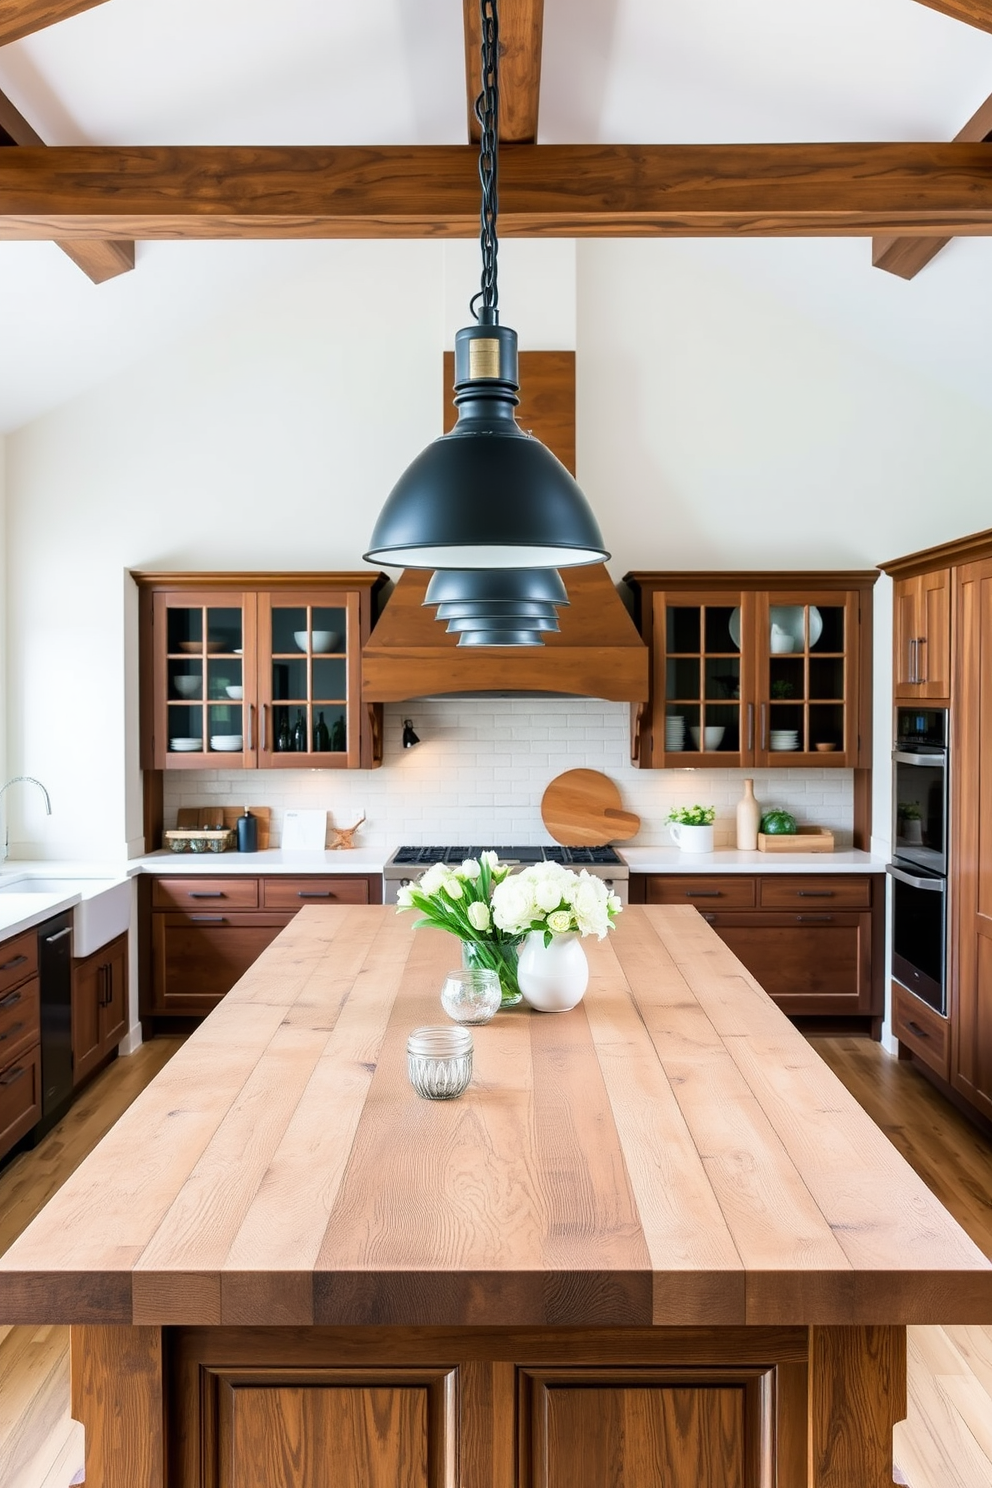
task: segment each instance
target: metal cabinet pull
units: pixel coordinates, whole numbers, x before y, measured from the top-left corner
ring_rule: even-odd
[[[834,916],[830,915],[801,915],[796,916],[798,922],[803,923],[823,923],[832,922]]]
[[[45,936],[46,944],[52,944],[71,934],[71,925],[50,936]]]
[[[917,676],[915,680],[919,683],[925,684],[928,679],[925,670],[925,652],[921,649],[926,646],[927,642],[926,637],[921,637],[917,639]]]
[[[819,890],[815,891],[805,890],[796,891],[797,897],[806,897],[819,898],[834,897],[834,891],[830,890]]]
[[[749,751],[753,749],[754,739],[754,704],[749,702],[747,706],[747,747]]]
[[[21,1021],[11,1026],[5,1033],[0,1034],[0,1042],[6,1041],[22,1031],[26,1026],[25,1022]]]
[[[908,645],[907,680],[909,684],[914,684],[917,679],[915,673],[915,665],[916,643],[914,638],[909,638]]]
[[[910,1020],[907,1024],[908,1029],[917,1036],[924,1039],[928,1039],[930,1035],[914,1021]]]
[[[9,961],[0,965],[0,973],[8,971],[18,966],[27,962],[28,957],[22,954],[15,957]]]
[[[716,919],[715,915],[711,913],[705,913],[701,916],[709,923],[715,923]]]
[[[225,916],[193,915],[189,919],[195,923],[225,923]]]
[[[0,1009],[6,1009],[15,1006],[21,999],[22,993],[18,990],[6,995],[4,998],[0,998]]]
[[[685,890],[686,897],[691,898],[701,898],[722,897],[722,891],[716,890]]]
[[[263,754],[267,749],[267,735],[268,705],[264,703],[261,707],[261,732],[260,749]]]
[[[333,897],[332,891],[328,890],[320,891],[297,891],[298,897],[302,899],[327,898]]]
[[[4,1087],[9,1086],[16,1082],[26,1071],[26,1067],[20,1066],[7,1072],[4,1076],[0,1076],[0,1087]]]
[[[188,891],[188,897],[195,899],[221,899],[225,897],[224,891]]]
[[[254,752],[254,721],[255,709],[253,704],[248,704],[248,752]]]
[[[763,701],[760,708],[761,722],[761,749],[764,751],[767,747],[767,712],[766,705]]]

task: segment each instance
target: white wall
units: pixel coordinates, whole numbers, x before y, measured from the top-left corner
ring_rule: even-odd
[[[471,244],[329,243],[320,268],[289,276],[158,357],[8,437],[9,773],[36,773],[50,788],[56,813],[46,820],[28,792],[11,803],[12,844],[21,855],[114,854],[139,845],[140,821],[133,686],[133,608],[126,568],[355,568],[386,493],[409,459],[439,431],[442,405],[441,354],[478,280]],[[604,525],[616,576],[630,568],[871,567],[881,559],[985,526],[992,457],[985,414],[958,395],[798,312],[685,242],[625,241],[529,244],[503,243],[503,319],[520,330],[522,347],[575,342],[578,351],[578,473]],[[605,705],[548,705],[549,742],[529,737],[534,758],[511,788],[502,763],[520,719],[513,704],[492,705],[491,729],[470,706],[432,703],[428,717],[444,756],[434,775],[395,754],[377,775],[203,776],[202,791],[278,804],[295,782],[303,805],[325,792],[334,815],[373,799],[388,842],[398,840],[393,818],[426,841],[452,795],[444,774],[465,779],[462,820],[506,795],[506,824],[536,821],[538,772],[590,762],[621,778],[630,806],[654,818],[683,786],[673,778],[641,778],[627,768],[621,711]],[[876,759],[884,772],[889,728],[887,595],[878,585]],[[809,810],[820,777],[829,795],[844,772],[823,771],[804,781]],[[887,791],[881,775],[876,790],[876,826],[886,832]],[[738,782],[714,778],[710,795],[727,805]],[[526,727],[541,731],[543,705],[535,706]],[[550,715],[565,706],[557,744]],[[191,783],[173,781],[172,805]]]

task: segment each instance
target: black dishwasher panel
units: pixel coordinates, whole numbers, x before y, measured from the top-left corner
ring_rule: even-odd
[[[48,920],[38,927],[41,1037],[42,1118],[34,1133],[35,1139],[50,1130],[63,1115],[71,1100],[73,1079],[71,1027],[72,949],[72,911],[67,911]]]

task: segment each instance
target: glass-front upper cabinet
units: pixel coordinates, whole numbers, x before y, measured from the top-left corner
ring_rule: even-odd
[[[155,594],[153,608],[155,717],[153,751],[158,768],[243,767],[252,762],[253,736],[254,596],[213,593],[184,597]]]
[[[140,604],[141,749],[142,769],[265,768],[372,768],[381,762],[381,706],[361,702],[361,650],[371,631],[373,596],[383,577],[372,573],[328,575],[326,583],[292,583],[320,579],[319,575],[174,575],[136,574]]]
[[[808,764],[853,763],[857,752],[857,712],[859,656],[858,594],[827,591],[823,593],[766,593],[756,596],[756,647],[758,655],[759,721],[755,760],[761,764],[786,762]]]
[[[260,655],[265,658],[260,683],[260,757],[265,766],[279,768],[358,766],[359,750],[353,722],[359,709],[360,679],[359,607],[357,594],[316,591],[259,595],[259,627]]]
[[[864,768],[870,763],[870,669],[872,572],[782,574],[779,585],[772,574],[671,573],[628,574],[641,631],[651,648],[651,696],[647,708],[633,714],[632,756],[641,767],[675,768],[813,765]]]
[[[663,672],[656,668],[655,683],[661,685],[654,720],[654,751],[662,747],[666,762],[674,766],[707,763],[734,767],[740,764],[753,746],[754,706],[751,697],[750,659],[742,643],[740,594],[689,593],[655,595],[654,656],[663,658]]]

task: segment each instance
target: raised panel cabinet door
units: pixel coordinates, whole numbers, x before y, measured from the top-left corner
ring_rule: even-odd
[[[98,953],[74,963],[72,974],[71,1042],[72,1046],[73,1085],[77,1085],[98,1065],[103,1054],[101,1034],[101,1002],[105,992],[105,964]]]
[[[949,568],[922,574],[919,578],[919,609],[921,620],[918,670],[920,678],[918,695],[928,699],[948,699],[950,695],[951,647],[951,576]]]
[[[220,1001],[293,917],[285,913],[231,913],[206,911],[202,914],[178,914],[158,911],[152,914],[153,992],[153,1011],[198,1014],[208,1012]]]
[[[917,680],[918,658],[917,642],[920,632],[920,591],[919,576],[893,580],[893,680],[895,697],[913,698],[920,695]]]
[[[0,1158],[41,1119],[42,1085],[40,1047],[36,1044],[0,1069]]]
[[[706,914],[708,921],[778,1006],[790,1016],[873,1014],[872,959],[872,916],[870,912],[811,910],[795,914],[768,912]]]
[[[128,1025],[128,942],[125,934],[101,950],[104,968],[102,993],[100,1007],[100,1041],[103,1052],[108,1053],[126,1036]]]
[[[954,618],[955,643],[955,715],[951,749],[952,822],[950,878],[956,889],[951,901],[950,1000],[952,1084],[985,1116],[992,1120],[992,784],[990,764],[992,733],[992,559],[957,569]]]

